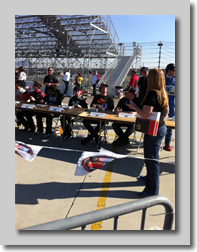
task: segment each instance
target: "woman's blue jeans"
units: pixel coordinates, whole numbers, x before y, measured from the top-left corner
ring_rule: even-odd
[[[153,136],[146,134],[144,136],[144,154],[145,162],[147,170],[146,186],[144,190],[147,193],[151,195],[158,195],[159,193],[159,181],[160,169],[159,158],[159,154],[161,143],[166,134],[167,130],[166,126],[164,124],[163,126],[158,128],[157,136]],[[157,160],[152,160],[152,159],[156,159]]]

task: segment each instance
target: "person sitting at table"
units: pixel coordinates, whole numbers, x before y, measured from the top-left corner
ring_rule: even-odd
[[[55,85],[52,85],[48,86],[48,92],[44,99],[39,102],[41,103],[49,105],[61,105],[62,101],[64,98],[64,96],[63,94],[60,90],[59,91]],[[45,117],[46,117],[46,133],[45,137],[49,137],[52,132],[52,119],[56,116],[54,116],[50,114],[42,113],[38,113],[36,114],[37,124],[37,132],[34,134],[38,135],[38,134],[43,132],[43,125],[42,118]]]
[[[81,91],[80,86],[77,86],[73,88],[74,95],[69,99],[68,106],[72,106],[76,108],[88,108],[88,103],[87,98],[82,95],[81,96]],[[69,138],[72,134],[72,130],[73,120],[72,121],[70,117],[65,117],[65,128],[63,136],[63,139]],[[63,129],[63,116],[61,116],[61,123]],[[75,121],[79,119],[79,117],[75,117],[74,120]]]
[[[121,98],[118,103],[114,111],[115,114],[119,114],[121,111],[136,114],[135,110],[134,109],[130,109],[126,104],[128,104],[132,101],[137,104],[140,104],[139,100],[136,96],[136,91],[134,86],[128,86],[127,88],[123,90],[125,97]],[[134,131],[134,125],[124,124],[117,123],[113,123],[112,126],[115,132],[118,137],[119,138],[112,142],[113,146],[121,146],[129,144],[129,137]],[[122,127],[126,127],[127,129],[123,133]]]
[[[101,94],[95,96],[92,101],[90,107],[94,108],[98,108],[99,111],[102,112],[104,111],[103,106],[103,104],[106,104],[106,110],[111,110],[111,112],[114,108],[114,102],[113,98],[108,95],[107,96],[108,85],[104,82],[100,85],[99,90]],[[99,138],[98,139],[99,127],[100,122],[95,120],[92,120],[84,119],[83,122],[84,125],[89,132],[89,134],[86,138],[81,141],[82,144],[86,144],[87,143],[91,140],[95,139],[96,144],[97,143]],[[99,130],[102,130],[106,123],[102,122],[101,125],[101,129]],[[91,124],[96,124],[96,126],[94,129]]]
[[[34,104],[40,103],[40,102],[45,96],[45,94],[40,90],[42,86],[42,83],[39,81],[34,81],[33,88],[34,89],[30,91],[28,90],[22,94],[22,100],[24,101],[28,101],[31,103],[36,103]],[[24,127],[23,131],[35,132],[35,126],[34,122],[32,118],[35,114],[33,111],[20,111],[17,115],[17,117]]]

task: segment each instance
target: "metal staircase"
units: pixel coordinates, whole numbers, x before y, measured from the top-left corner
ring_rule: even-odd
[[[115,95],[115,86],[122,86],[123,83],[136,57],[138,52],[137,48],[136,48],[133,53],[132,56],[121,56],[117,62],[117,64],[115,68],[109,68],[105,74],[102,78],[100,82],[101,84],[104,80],[108,85],[108,95],[111,95],[109,96],[114,97]]]

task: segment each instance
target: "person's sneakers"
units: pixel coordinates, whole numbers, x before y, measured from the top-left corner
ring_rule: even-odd
[[[28,128],[25,127],[23,130],[24,132],[29,130],[28,129]]]
[[[119,136],[117,140],[113,141],[112,145],[115,146],[122,146],[126,145],[130,143],[129,138],[125,138],[125,136]]]
[[[139,178],[139,179],[146,180],[147,176],[145,176],[141,175]]]
[[[121,138],[119,136],[119,138],[113,141],[112,145],[115,146],[119,145],[120,141],[121,143]]]
[[[51,134],[45,134],[45,138],[48,138],[50,135]]]
[[[167,151],[171,151],[172,150],[170,146],[171,145],[166,145],[162,148]]]
[[[90,135],[88,136],[84,139],[81,141],[81,144],[85,145],[86,144],[93,139]]]
[[[34,135],[38,135],[42,132],[38,131],[37,131],[34,133]]]

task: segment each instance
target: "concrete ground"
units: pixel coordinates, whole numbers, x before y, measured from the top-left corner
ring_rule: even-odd
[[[145,185],[143,180],[138,179],[138,175],[145,175],[146,171],[143,159],[143,144],[137,152],[137,145],[133,140],[133,133],[130,138],[130,144],[122,147],[113,147],[111,143],[116,138],[110,123],[108,130],[108,136],[107,143],[102,143],[102,147],[118,154],[124,154],[130,156],[139,157],[139,159],[128,157],[123,159],[119,159],[85,176],[76,176],[74,175],[78,159],[84,151],[96,152],[96,143],[92,141],[85,145],[80,144],[81,139],[75,136],[63,141],[60,147],[60,137],[58,133],[46,139],[43,134],[36,136],[32,133],[24,132],[16,126],[15,140],[33,145],[44,146],[33,161],[29,162],[15,154],[15,194],[16,198],[15,207],[15,228],[16,230],[48,222],[81,214],[117,205],[128,202],[139,200],[138,192],[142,191]],[[159,194],[169,199],[175,208],[175,165],[170,163],[170,161],[175,161],[175,132],[173,130],[172,151],[168,152],[163,150],[160,151],[160,189]],[[164,210],[163,206],[155,206],[147,210],[145,226],[145,230],[163,229],[164,217]],[[118,230],[140,230],[141,218],[142,211],[132,213],[119,217]],[[113,230],[113,219],[86,226],[87,230]],[[64,103],[68,103],[69,97],[64,97]],[[88,102],[91,103],[92,97],[88,95]],[[142,133],[137,133],[138,142]],[[59,149],[51,149],[46,147],[55,147]],[[119,99],[114,99],[116,105]],[[175,230],[175,220],[172,229]],[[75,132],[78,130],[75,125]],[[85,129],[83,133],[88,133]]]

